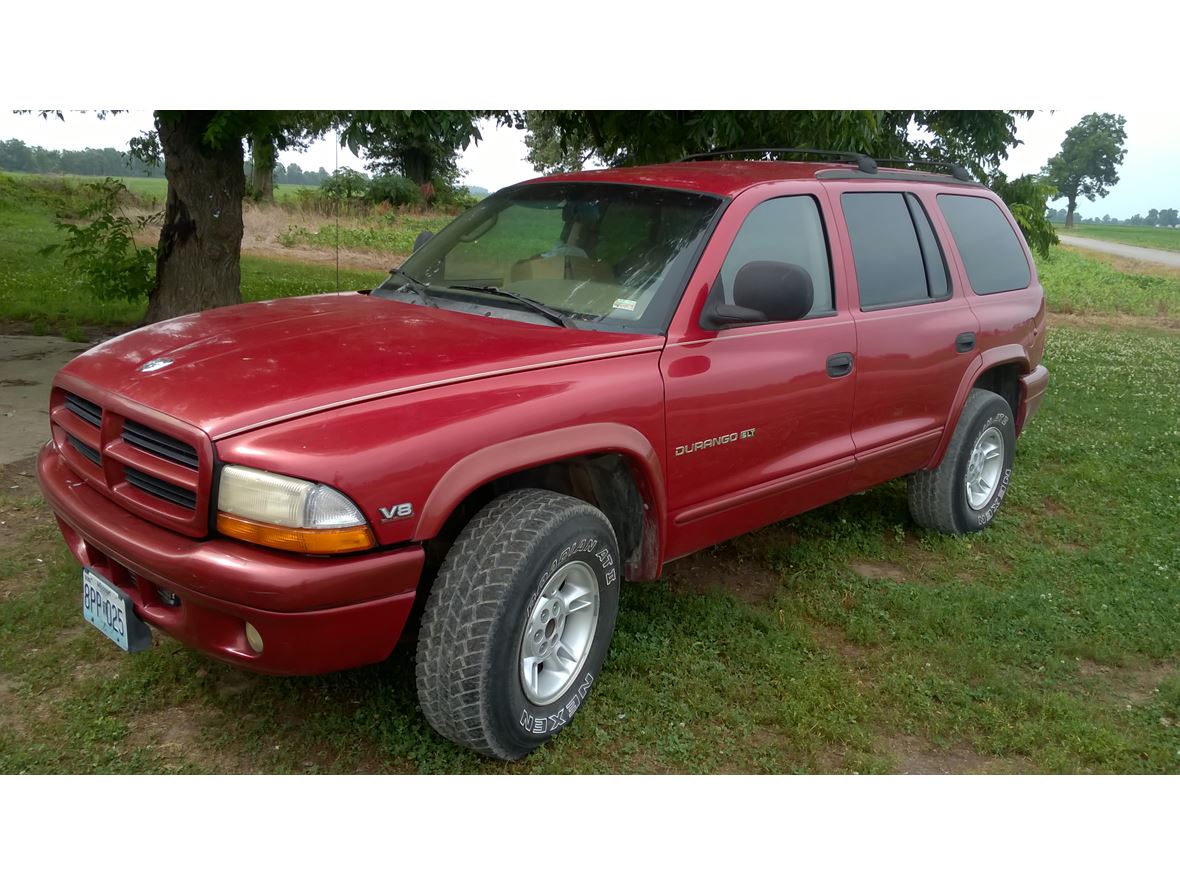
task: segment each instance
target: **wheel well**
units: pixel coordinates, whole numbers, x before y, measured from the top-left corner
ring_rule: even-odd
[[[1017,416],[1019,407],[1021,366],[1016,363],[1005,363],[990,368],[977,379],[973,387],[991,391],[1000,395],[1008,402],[1013,416]]]
[[[454,509],[435,538],[426,542],[427,573],[432,576],[462,529],[478,511],[500,495],[519,488],[541,488],[578,498],[600,509],[611,524],[619,544],[620,554],[629,574],[637,569],[643,556],[647,506],[633,470],[622,455],[611,453],[580,456],[530,468],[495,479],[474,490]]]

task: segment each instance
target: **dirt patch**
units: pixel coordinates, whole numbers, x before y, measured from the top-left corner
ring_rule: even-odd
[[[1050,497],[1045,497],[1042,502],[1043,509],[1044,513],[1050,516],[1069,516],[1069,511],[1057,501]]]
[[[854,561],[849,564],[850,569],[858,575],[871,580],[888,580],[896,582],[904,582],[908,580],[909,576],[906,570],[898,564],[877,562]]]
[[[664,575],[674,589],[698,593],[726,591],[750,603],[761,603],[780,590],[783,585],[778,574],[770,565],[741,553],[735,544],[729,543],[707,549],[670,563],[664,570]]]
[[[1152,699],[1161,683],[1178,673],[1175,663],[1148,662],[1118,666],[1104,664],[1088,659],[1079,661],[1079,674],[1092,681],[1092,685],[1098,689],[1097,696],[1110,702],[1130,706],[1142,704]]]
[[[28,738],[28,729],[24,720],[18,713],[18,699],[16,695],[16,683],[0,674],[0,729],[20,740]]]
[[[245,758],[236,755],[222,747],[213,746],[208,737],[211,717],[196,704],[188,704],[139,715],[132,720],[126,740],[127,744],[134,749],[145,749],[157,755],[165,768],[182,768],[190,766],[205,771],[220,773],[251,773],[256,767]]]
[[[1035,769],[1029,760],[1021,758],[1000,758],[981,754],[965,744],[961,743],[946,747],[939,747],[924,739],[913,735],[893,735],[883,739],[879,746],[888,755],[894,759],[896,773],[905,774],[1021,774],[1034,773]]]
[[[822,647],[835,652],[848,661],[857,662],[863,661],[870,654],[870,649],[849,640],[844,630],[840,628],[808,620],[806,624],[808,630],[815,641]]]
[[[1122,330],[1129,329],[1134,330],[1149,329],[1160,330],[1180,335],[1180,316],[1166,315],[1144,316],[1125,314],[1087,314],[1052,311],[1049,318],[1050,335],[1054,326],[1060,326],[1090,330],[1102,330],[1107,329]]]
[[[36,477],[36,456],[30,456],[9,464],[0,465],[0,496],[14,498],[40,497],[40,492]]]

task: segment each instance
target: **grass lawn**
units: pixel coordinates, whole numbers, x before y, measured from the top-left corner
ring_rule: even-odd
[[[1062,224],[1054,224],[1058,233],[1081,237],[1087,237],[1138,246],[1173,251],[1180,251],[1180,229],[1158,228],[1143,226],[1087,224],[1076,225],[1071,229],[1066,229]]]
[[[661,581],[625,586],[614,645],[592,696],[562,737],[518,765],[485,761],[436,737],[416,709],[410,640],[385,664],[328,676],[298,679],[255,676],[212,661],[159,634],[151,652],[126,657],[80,617],[80,576],[30,478],[17,466],[0,471],[0,772],[852,772],[923,771],[1180,773],[1180,554],[1176,534],[1180,487],[1180,336],[1162,320],[1180,311],[1180,280],[1122,275],[1096,260],[1059,251],[1039,267],[1052,305],[1089,318],[1052,317],[1045,360],[1053,375],[1047,402],[1020,440],[1012,486],[997,520],[985,533],[952,539],[916,528],[907,515],[904,482],[897,481],[673,563]],[[21,212],[0,202],[0,305],[81,325],[91,307],[47,267],[20,256],[53,229],[33,228],[12,247],[8,223]],[[247,262],[252,294],[321,289],[334,268]],[[57,298],[41,307],[23,292],[31,279]],[[1113,323],[1116,313],[1139,315],[1135,323]]]

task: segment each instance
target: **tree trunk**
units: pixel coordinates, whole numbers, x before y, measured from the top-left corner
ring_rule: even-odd
[[[242,147],[239,139],[212,149],[201,141],[212,115],[208,112],[186,111],[158,115],[156,125],[165,158],[165,172],[168,183],[164,220],[158,245],[155,287],[150,294],[145,323],[151,323],[202,310],[241,302],[240,281],[240,254],[243,231],[242,204],[245,188]]]
[[[276,161],[276,152],[274,143],[269,137],[257,136],[251,139],[252,172],[251,193],[254,199],[265,202],[274,203],[274,172]]]
[[[430,183],[432,175],[431,158],[428,152],[416,147],[406,147],[402,153],[402,163],[404,175],[418,185]]]
[[[1068,229],[1074,227],[1074,216],[1076,208],[1076,197],[1070,197],[1068,200],[1067,211],[1067,215],[1065,223],[1065,227]]]

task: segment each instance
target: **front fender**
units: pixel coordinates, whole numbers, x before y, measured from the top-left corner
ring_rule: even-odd
[[[466,497],[488,482],[530,468],[587,454],[616,453],[625,456],[635,476],[645,505],[643,538],[644,546],[638,573],[656,575],[662,557],[666,504],[662,466],[657,453],[648,438],[634,428],[623,424],[605,422],[559,428],[497,443],[463,457],[446,472],[430,492],[413,533],[414,540],[427,540],[437,535],[449,517]]]

